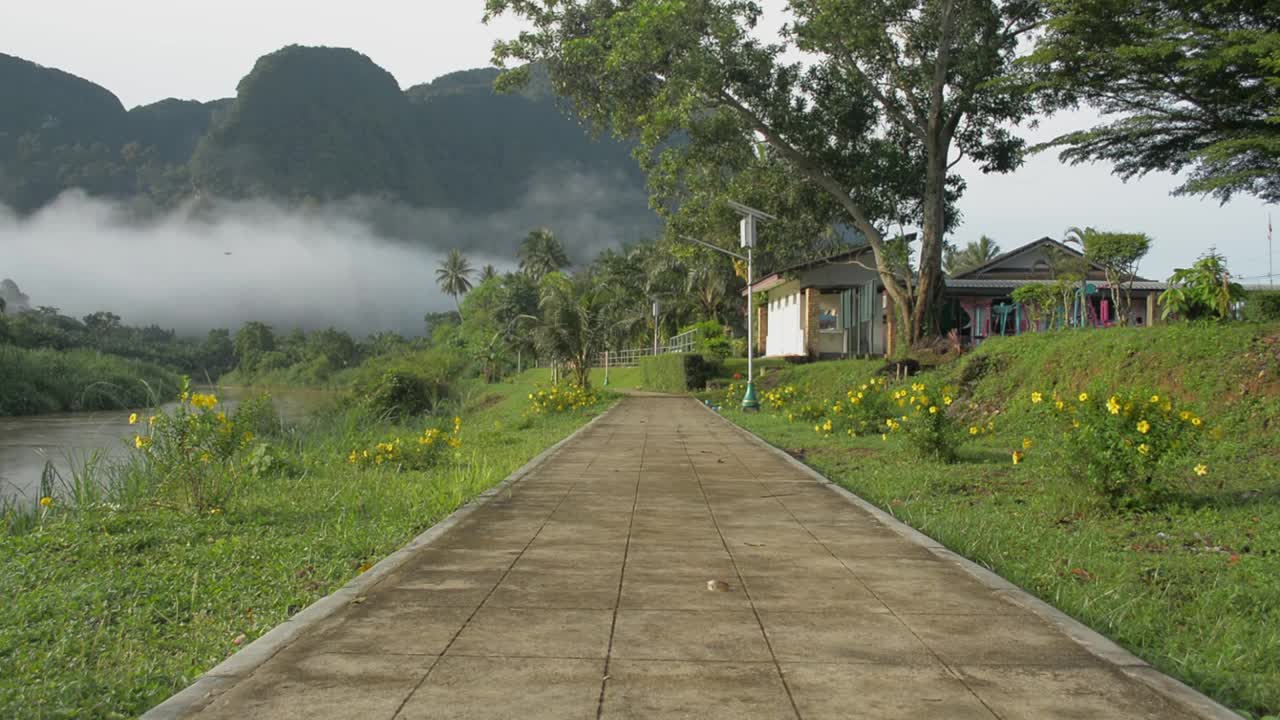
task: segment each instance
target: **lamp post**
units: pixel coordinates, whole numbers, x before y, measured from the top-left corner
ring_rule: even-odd
[[[754,340],[753,273],[753,252],[757,236],[756,222],[776,220],[776,217],[733,201],[728,201],[728,205],[742,216],[740,224],[740,246],[746,250],[745,256],[688,236],[681,236],[686,240],[746,262],[747,266],[747,354],[748,364],[747,385],[742,404],[743,410],[759,410],[759,404],[754,385]]]

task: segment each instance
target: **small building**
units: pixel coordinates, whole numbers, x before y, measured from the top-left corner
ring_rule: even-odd
[[[766,303],[758,307],[757,351],[766,356],[806,356],[814,358],[836,358],[885,355],[889,349],[894,319],[869,246],[861,245],[829,257],[785,268],[753,283],[752,293],[766,295]],[[1007,252],[980,266],[945,279],[942,331],[956,330],[964,344],[975,344],[994,335],[1015,335],[1032,330],[1032,315],[1012,300],[1012,290],[1030,283],[1052,284],[1063,259],[1074,260],[1078,266],[1084,257],[1078,250],[1046,237]],[[1089,263],[1083,287],[1072,293],[1071,307],[1064,307],[1053,320],[1040,319],[1041,330],[1048,325],[1102,327],[1119,324],[1102,267]],[[1140,277],[1132,282],[1128,325],[1149,325],[1158,320],[1157,296],[1167,285]]]

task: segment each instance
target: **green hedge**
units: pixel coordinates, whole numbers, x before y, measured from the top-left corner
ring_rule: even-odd
[[[1243,316],[1245,320],[1260,322],[1267,322],[1280,320],[1280,290],[1257,290],[1248,292],[1243,309]]]
[[[709,379],[716,375],[716,364],[699,354],[670,354],[641,358],[640,365],[644,389],[657,392],[682,393],[692,390],[701,390]]]

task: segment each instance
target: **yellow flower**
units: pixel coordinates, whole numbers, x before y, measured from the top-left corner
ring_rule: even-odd
[[[930,406],[929,410],[930,414],[937,414],[939,410],[937,406]]]
[[[132,425],[136,424],[138,421],[138,416],[135,412],[129,415],[129,424]]]
[[[1146,456],[1150,454],[1150,448],[1147,444],[1143,443],[1138,446],[1137,450],[1141,455]]]
[[[969,429],[969,434],[975,436],[981,432],[977,426],[971,426]]]
[[[945,396],[944,399],[944,405],[949,406],[953,404],[953,398],[949,396]]]
[[[1202,463],[1195,466],[1194,471],[1197,476],[1204,476],[1208,474],[1208,467]]]
[[[1152,395],[1150,399],[1150,403],[1154,404],[1158,404],[1160,401],[1160,396],[1158,395]]]
[[[1065,409],[1065,403],[1061,400],[1057,400],[1055,403],[1056,410],[1061,411]]]
[[[1033,440],[1030,438],[1024,438],[1022,442],[1022,446],[1024,450],[1028,450],[1032,448],[1033,444]]]
[[[1089,398],[1088,393],[1081,392],[1078,397],[1079,402],[1087,402]]]
[[[1145,419],[1140,421],[1137,425],[1137,429],[1141,434],[1146,434],[1151,430],[1151,425]]]
[[[1202,425],[1202,421],[1201,419],[1197,417],[1193,417],[1191,421],[1192,425],[1198,427]]]
[[[1014,451],[1012,454],[1012,461],[1014,465],[1018,465],[1021,461],[1025,455],[1020,451]]]
[[[1107,408],[1111,415],[1117,415],[1121,412],[1121,407],[1116,396],[1112,396],[1107,403]]]
[[[1189,421],[1192,417],[1192,413],[1185,410],[1180,413],[1180,418],[1184,421]]]
[[[1078,430],[1081,426],[1080,420],[1076,419],[1077,420],[1073,420],[1073,427]]]
[[[135,438],[135,447],[138,449],[143,449],[147,447],[151,444],[151,438],[138,435]]]
[[[888,436],[887,434],[882,434],[882,441],[883,441],[887,442]]]
[[[148,418],[148,424],[153,427],[157,420],[157,416],[153,415]]]
[[[49,508],[52,504],[53,501],[51,497],[47,496],[40,498],[39,504],[44,508]]]
[[[1031,395],[1031,400],[1033,404],[1040,404],[1043,400],[1043,396],[1041,392],[1033,392]]]

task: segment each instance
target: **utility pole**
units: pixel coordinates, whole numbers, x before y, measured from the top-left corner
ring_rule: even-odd
[[[746,392],[742,401],[742,410],[759,410],[759,404],[754,387],[754,302],[752,289],[754,284],[753,251],[756,244],[758,221],[776,221],[776,217],[733,201],[727,201],[730,207],[743,216],[740,225],[740,246],[746,250],[746,256],[730,251],[713,244],[687,236],[681,236],[686,240],[711,249],[747,263],[747,304],[747,352],[748,368]]]

